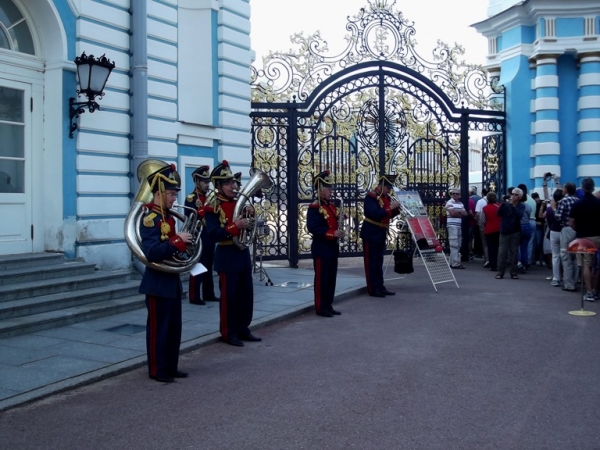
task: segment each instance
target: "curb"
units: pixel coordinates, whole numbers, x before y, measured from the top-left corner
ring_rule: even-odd
[[[145,355],[133,358],[99,369],[37,388],[0,401],[0,412],[20,406],[87,385],[143,367],[148,363]],[[281,313],[272,315],[258,320],[250,327],[253,331],[311,312],[314,308],[314,303],[310,301],[292,308]],[[222,341],[218,331],[180,343],[180,354],[188,353],[208,345]],[[335,301],[342,302],[361,294],[366,293],[367,289],[365,285],[359,288],[350,288],[342,291],[334,297]]]

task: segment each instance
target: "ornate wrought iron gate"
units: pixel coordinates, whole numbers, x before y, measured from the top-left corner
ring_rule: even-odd
[[[307,38],[295,36],[302,46],[301,53],[275,54],[266,60],[264,70],[254,72],[252,113],[252,141],[253,165],[270,174],[277,186],[263,202],[263,211],[269,233],[261,238],[265,259],[287,259],[293,267],[301,257],[309,256],[310,236],[306,229],[306,211],[315,194],[312,188],[313,175],[330,168],[335,181],[335,195],[342,199],[347,217],[345,225],[350,232],[341,249],[341,256],[361,255],[359,227],[363,217],[362,199],[375,184],[379,173],[398,173],[397,188],[419,191],[442,241],[445,237],[443,208],[449,188],[461,186],[465,202],[468,195],[469,155],[474,141],[480,154],[484,185],[495,190],[505,189],[503,172],[505,116],[502,110],[503,95],[487,81],[485,73],[478,67],[457,65],[455,59],[460,49],[438,48],[442,55],[435,64],[427,62],[416,53],[411,38],[415,29],[384,1],[376,1],[348,22],[347,29],[351,31],[348,48],[334,59],[318,53],[323,43],[318,35]]]

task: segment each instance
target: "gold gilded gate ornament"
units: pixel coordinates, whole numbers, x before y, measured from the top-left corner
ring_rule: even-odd
[[[498,155],[489,155],[486,159],[486,165],[490,174],[495,174],[498,170],[499,163],[498,162]]]

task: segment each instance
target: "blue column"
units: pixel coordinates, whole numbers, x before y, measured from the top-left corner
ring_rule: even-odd
[[[535,98],[533,109],[535,113],[535,121],[533,125],[533,133],[535,140],[533,155],[535,159],[533,174],[535,188],[541,191],[543,175],[548,172],[560,175],[560,154],[559,133],[560,129],[558,92],[559,80],[557,68],[557,55],[541,55],[536,58],[536,74],[534,82]]]
[[[600,53],[586,53],[579,56],[580,67],[578,83],[579,91],[578,114],[578,145],[577,149],[578,159],[577,175],[579,179],[592,176],[597,186],[600,180]]]

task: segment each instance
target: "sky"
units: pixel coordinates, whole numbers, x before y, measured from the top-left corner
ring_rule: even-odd
[[[330,57],[339,54],[344,47],[345,42],[343,38],[348,33],[345,28],[347,17],[356,15],[362,7],[367,7],[369,0],[250,0],[251,14],[251,45],[256,54],[256,67],[270,51],[286,51],[292,48],[289,37],[297,32],[304,32],[305,36],[320,30],[322,38],[328,42]],[[488,4],[488,0],[396,0],[394,9],[403,13],[404,18],[414,22],[416,33],[414,37],[418,41],[417,52],[426,59],[432,60],[431,55],[438,38],[452,46],[455,42],[463,46],[466,51],[464,58],[468,63],[483,64],[487,51],[487,40],[470,27],[471,24],[485,20]]]

